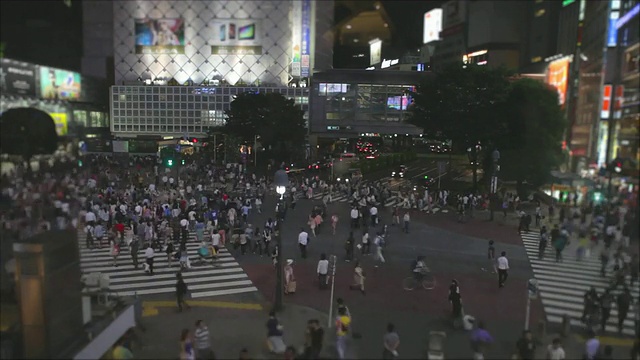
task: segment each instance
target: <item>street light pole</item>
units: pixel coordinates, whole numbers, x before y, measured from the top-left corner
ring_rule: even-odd
[[[280,311],[283,307],[283,294],[284,286],[283,281],[282,240],[282,236],[281,232],[283,228],[281,224],[282,220],[276,220],[276,228],[274,234],[277,246],[276,261],[276,283],[274,307],[274,311]],[[277,213],[282,210],[284,195],[289,182],[287,172],[281,169],[275,172],[274,183],[276,187],[276,191],[279,196],[276,211],[276,219],[280,218]]]
[[[494,221],[494,215],[495,207],[497,204],[497,184],[498,180],[497,175],[499,168],[498,162],[500,158],[500,153],[497,149],[492,152],[492,174],[490,182],[490,221]]]

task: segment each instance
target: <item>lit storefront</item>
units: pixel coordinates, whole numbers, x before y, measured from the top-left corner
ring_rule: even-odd
[[[638,13],[640,5],[627,0],[622,4],[623,12],[619,30],[622,34],[621,38],[625,39],[621,70],[621,77],[623,89],[623,97],[620,106],[620,117],[618,121],[615,151],[618,156],[625,160],[625,166],[629,167],[634,166],[635,170],[629,172],[638,174],[640,160],[639,134],[640,122],[640,38],[638,34],[640,30]]]
[[[0,113],[12,108],[25,107],[33,107],[48,113],[54,120],[58,135],[64,139],[84,137],[88,133],[92,133],[95,129],[108,128],[109,124],[106,102],[106,86],[95,79],[85,77],[75,72],[27,63],[4,58],[1,62],[1,76]]]

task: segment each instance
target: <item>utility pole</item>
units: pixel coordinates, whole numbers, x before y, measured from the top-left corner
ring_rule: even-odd
[[[214,134],[213,137],[214,155],[214,163],[217,164],[217,134]]]
[[[494,221],[494,214],[495,208],[498,203],[497,188],[498,179],[497,175],[499,171],[499,167],[498,163],[500,158],[500,153],[497,149],[492,152],[492,173],[490,185],[490,221]]]
[[[335,255],[331,255],[330,260],[330,269],[332,274],[331,277],[331,284],[330,299],[329,312],[327,328],[331,328],[333,323],[333,306],[334,300],[335,278],[336,270],[337,256]]]

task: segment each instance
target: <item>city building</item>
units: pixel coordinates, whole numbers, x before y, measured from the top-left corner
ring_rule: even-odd
[[[355,139],[361,137],[393,137],[422,134],[422,129],[406,122],[409,108],[412,102],[410,93],[420,81],[428,76],[429,72],[403,71],[383,71],[349,70],[333,70],[316,73],[312,79],[310,99],[309,140],[313,155],[333,152],[337,141],[341,139]]]
[[[309,79],[315,71],[332,68],[333,54],[333,1],[319,2],[309,0],[235,1],[115,1],[111,4],[113,11],[114,85],[111,89],[110,98],[112,120],[111,131],[114,136],[130,138],[177,136],[203,136],[211,127],[222,126],[225,121],[225,115],[235,95],[244,92],[276,92],[291,98],[306,111],[308,105]],[[96,69],[104,62],[97,56],[85,59],[88,67],[91,62],[97,63]]]
[[[560,17],[560,12],[563,4],[559,1],[545,0],[532,1],[527,3],[527,30],[524,37],[521,61],[520,72],[526,74],[544,73],[546,69],[545,59],[558,54],[558,50]],[[571,43],[575,45],[575,34]]]
[[[58,134],[64,142],[78,138],[82,139],[107,132],[110,124],[108,113],[107,88],[103,81],[71,71],[4,58],[0,62],[0,113],[12,108],[25,107],[33,107],[48,113],[54,120]]]
[[[625,166],[630,173],[638,173],[640,161],[639,135],[640,123],[640,41],[639,37],[640,29],[640,3],[636,0],[622,1],[620,16],[616,23],[618,42],[620,48],[619,76],[620,84],[623,88],[623,98],[618,101],[620,105],[616,141],[613,146],[613,155],[623,159]]]
[[[362,69],[380,62],[382,52],[389,56],[394,50],[392,45],[394,32],[393,25],[381,2],[355,1],[337,1],[336,6],[336,12],[339,16],[333,28],[335,44],[334,68],[347,69]],[[370,53],[370,43],[379,41],[376,54]],[[377,61],[372,62],[375,58]]]
[[[517,1],[508,2],[498,1],[474,1],[468,2],[455,0],[445,3],[442,7],[442,29],[430,57],[432,66],[436,67],[455,62],[484,65],[495,67],[504,66],[511,69],[520,69],[522,45],[526,35],[527,2]]]

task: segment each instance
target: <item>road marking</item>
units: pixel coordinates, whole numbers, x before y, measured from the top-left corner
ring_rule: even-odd
[[[600,342],[601,345],[607,345],[621,347],[632,347],[634,344],[634,339],[603,336],[598,336],[597,338]],[[574,334],[575,340],[582,342],[586,342],[587,338],[581,335]]]
[[[191,300],[187,300],[186,303],[190,306],[194,307],[217,308],[260,311],[264,309],[261,304],[253,303],[224,302],[220,301]],[[176,308],[177,306],[176,301],[143,301],[142,305],[143,307],[143,311],[142,316],[144,317],[155,316],[159,314],[159,308]]]

